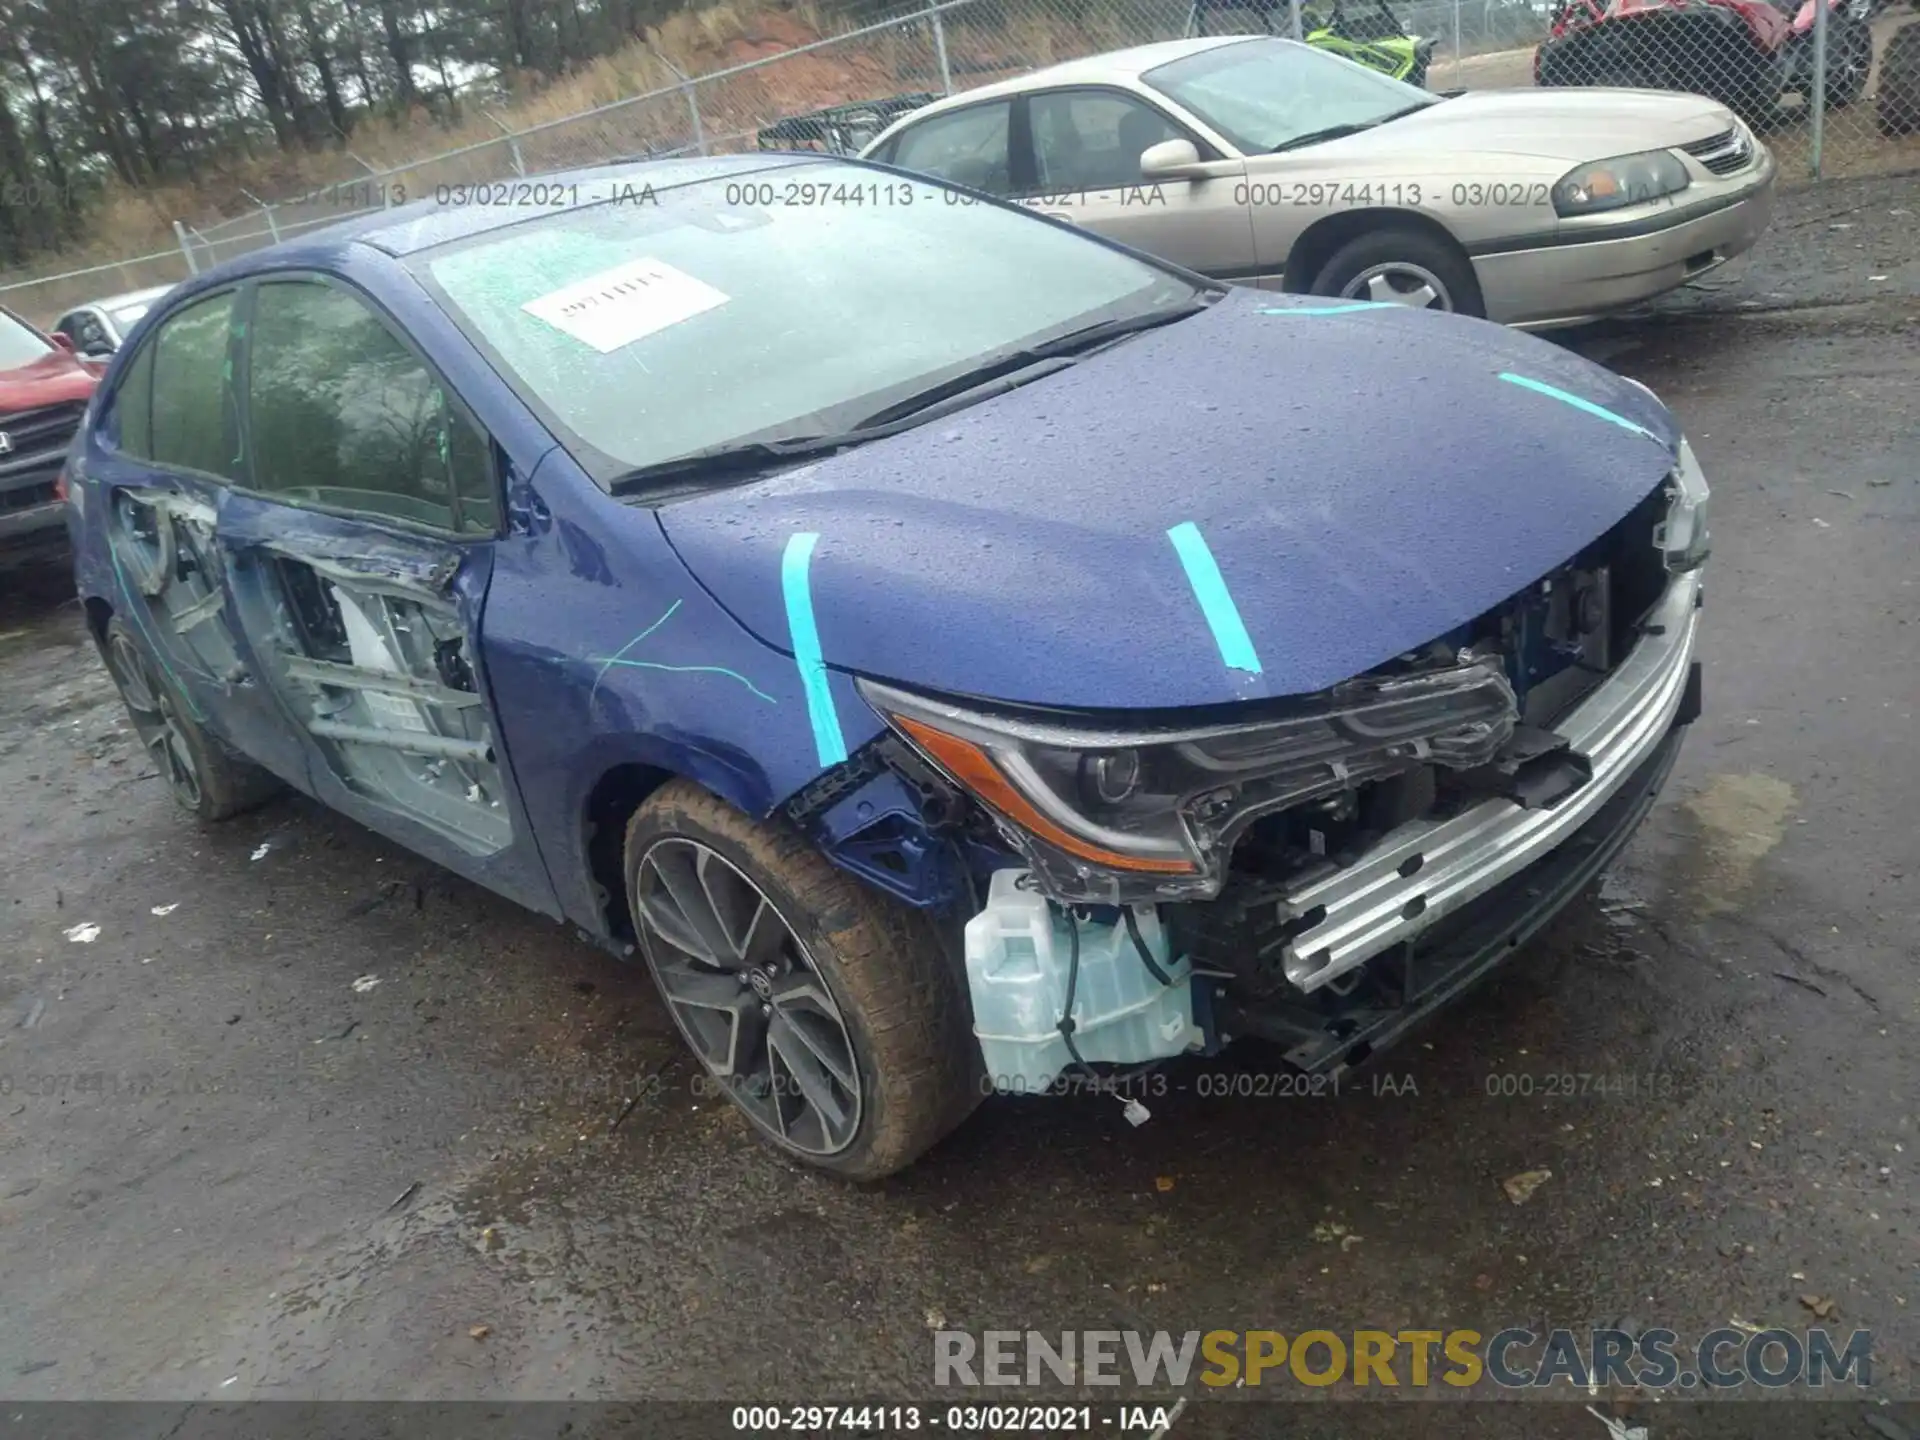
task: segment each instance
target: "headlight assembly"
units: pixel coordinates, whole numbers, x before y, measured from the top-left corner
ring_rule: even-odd
[[[1490,762],[1513,734],[1517,710],[1514,694],[1497,662],[1483,657],[1424,671],[1357,679],[1254,720],[1203,727],[1120,730],[1051,717],[972,708],[862,680],[862,695],[921,756],[982,805],[1058,899],[1086,904],[1213,897],[1223,883],[1225,850],[1252,819],[1426,763],[1467,770]]]
[[[1555,184],[1551,195],[1558,216],[1571,217],[1628,207],[1682,191],[1692,183],[1685,165],[1672,152],[1657,149],[1579,165]]]
[[[1664,518],[1656,528],[1654,541],[1662,553],[1669,571],[1681,573],[1697,569],[1709,558],[1711,546],[1708,522],[1709,487],[1689,444],[1682,438],[1678,454],[1678,464],[1668,483],[1668,507]]]

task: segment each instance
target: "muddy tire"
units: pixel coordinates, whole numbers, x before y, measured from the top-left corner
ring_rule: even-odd
[[[1399,303],[1484,317],[1484,300],[1469,258],[1455,244],[1421,230],[1402,226],[1387,226],[1363,233],[1343,245],[1324,263],[1310,288],[1313,294],[1356,300]]]
[[[103,661],[120,694],[140,742],[178,805],[204,822],[221,821],[255,808],[274,797],[283,788],[276,776],[234,753],[199,724],[178,685],[157,665],[145,645],[121,617],[109,620],[101,645]]]
[[[779,818],[756,822],[692,783],[675,780],[650,797],[631,819],[624,844],[628,902],[643,952],[672,1018],[715,1086],[732,1100],[766,1141],[792,1159],[852,1180],[875,1180],[905,1168],[970,1114],[983,1091],[961,972],[928,917],[864,885],[832,864],[795,829]]]

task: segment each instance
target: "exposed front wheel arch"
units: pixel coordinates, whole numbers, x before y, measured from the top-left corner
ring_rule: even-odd
[[[624,851],[627,828],[641,805],[655,792],[677,777],[670,771],[647,763],[627,762],[611,766],[594,784],[580,813],[581,854],[585,856],[598,919],[605,937],[621,949],[637,942],[627,892]]]

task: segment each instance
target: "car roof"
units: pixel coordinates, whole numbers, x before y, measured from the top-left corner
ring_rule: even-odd
[[[990,98],[1067,85],[1095,85],[1133,82],[1149,70],[1190,55],[1250,40],[1272,38],[1258,35],[1229,35],[1154,42],[1072,60],[950,95],[916,111],[896,124],[903,125],[908,118],[918,122],[930,115]]]

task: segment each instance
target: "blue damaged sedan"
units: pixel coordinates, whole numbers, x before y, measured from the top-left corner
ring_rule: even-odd
[[[68,510],[86,619],[141,738],[184,809],[216,822],[291,786],[467,877],[644,961],[697,1060],[778,1151],[851,1179],[908,1165],[993,1092],[1103,1091],[1136,1124],[1150,1117],[1152,1067],[1259,1036],[1316,1085],[1364,1062],[1481,978],[1606,868],[1654,801],[1700,700],[1695,649],[1707,486],[1672,416],[1648,391],[1538,340],[1467,318],[1232,289],[1015,207],[869,163],[762,155],[599,168],[464,205],[404,207],[238,260],[170,292],[119,351],[67,462]]]

